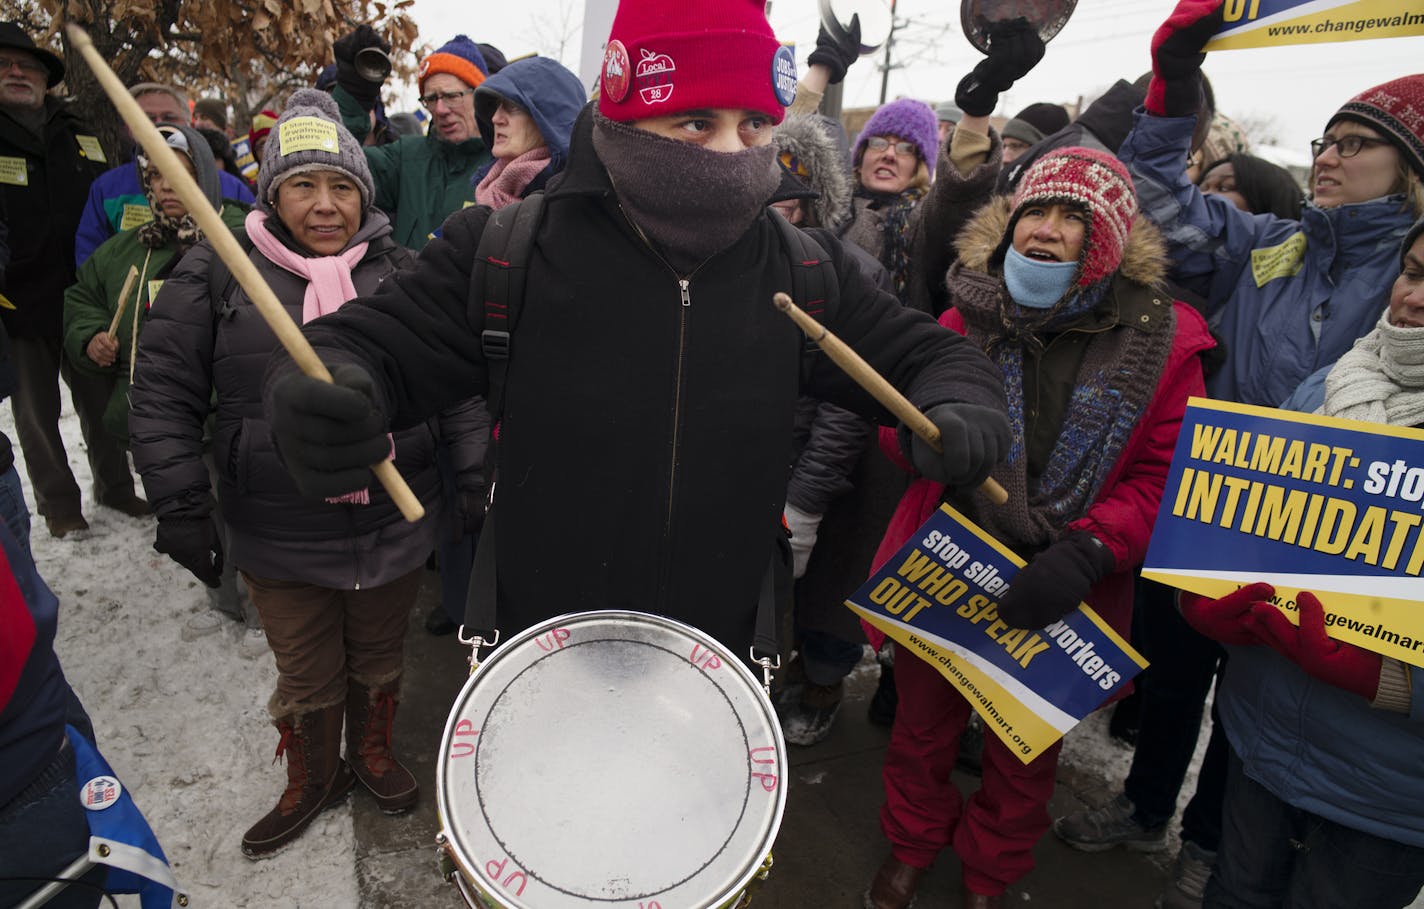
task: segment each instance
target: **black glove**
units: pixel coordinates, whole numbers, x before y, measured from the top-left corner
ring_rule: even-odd
[[[829,84],[837,84],[843,81],[848,69],[860,57],[861,26],[857,14],[852,17],[849,26],[845,29],[845,41],[839,41],[822,26],[818,33],[816,48],[808,58],[808,67],[820,64],[825,65],[830,71]]]
[[[1040,629],[1056,621],[1076,609],[1094,585],[1114,568],[1115,560],[1105,545],[1088,531],[1072,531],[1030,560],[1017,574],[998,604],[998,617],[1013,628]]]
[[[460,489],[458,496],[458,511],[453,522],[456,541],[479,533],[483,525],[487,508],[487,498],[484,488]]]
[[[901,427],[900,447],[923,476],[952,487],[973,487],[979,485],[1006,453],[1011,445],[1012,435],[1007,417],[1002,411],[985,406],[963,403],[939,404],[926,412],[926,417],[940,430],[942,452],[936,452],[923,440]]]
[[[1223,0],[1180,0],[1173,12],[1154,34],[1151,45],[1153,74],[1144,105],[1148,112],[1159,116],[1182,117],[1197,114],[1202,98],[1200,68],[1205,58],[1202,48],[1224,24]]]
[[[211,516],[199,518],[160,518],[153,547],[157,552],[168,555],[189,571],[209,588],[220,587],[224,558],[216,527]]]
[[[361,77],[355,65],[356,54],[361,50],[374,47],[389,54],[391,47],[370,25],[362,24],[353,31],[334,42],[333,51],[337,67],[337,83],[367,110],[372,109],[379,97],[382,82],[372,82]]]
[[[955,102],[967,114],[974,116],[989,116],[997,106],[999,95],[1032,70],[1044,55],[1044,44],[1037,31],[1025,18],[1018,18],[992,24],[987,31],[989,50],[987,57],[961,80],[956,91]]]
[[[374,406],[373,380],[365,370],[353,364],[340,364],[332,368],[333,383],[326,383],[292,370],[277,377],[268,393],[271,430],[289,472],[304,495],[322,498],[336,497],[370,485],[370,465],[389,458],[390,450],[385,418]]]

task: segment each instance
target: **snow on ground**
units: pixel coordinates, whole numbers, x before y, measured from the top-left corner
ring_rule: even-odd
[[[285,784],[285,765],[271,763],[278,739],[265,709],[277,675],[270,652],[252,660],[239,655],[240,625],[230,621],[222,631],[185,644],[179,633],[189,615],[208,608],[205,588],[171,559],[152,550],[155,520],[131,518],[93,503],[79,424],[66,403],[61,427],[74,472],[84,493],[84,512],[92,529],[57,540],[50,537],[40,516],[33,514],[31,544],[40,572],[61,601],[57,650],[67,676],[93,719],[100,748],[153,827],[180,883],[192,896],[192,905],[272,908],[358,906],[351,811],[348,803],[326,811],[291,849],[258,863],[243,857],[239,843],[244,831],[274,805]],[[0,412],[0,430],[16,440],[10,407]],[[17,463],[32,511],[35,503],[16,442]],[[137,897],[119,897],[121,906],[137,906]]]

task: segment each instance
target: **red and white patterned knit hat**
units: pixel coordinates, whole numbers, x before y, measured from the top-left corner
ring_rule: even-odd
[[[1129,230],[1139,211],[1132,180],[1124,165],[1114,156],[1086,147],[1066,147],[1044,155],[1023,176],[1013,199],[1013,212],[1005,242],[1011,242],[1013,228],[1025,208],[1031,204],[1064,203],[1079,206],[1089,214],[1089,222],[1081,255],[1077,284],[1086,288],[1115,272],[1122,260]]]
[[[1414,173],[1424,179],[1424,74],[1415,74],[1402,77],[1368,89],[1346,102],[1328,123],[1326,129],[1343,118],[1360,122],[1378,131],[1396,146]]]

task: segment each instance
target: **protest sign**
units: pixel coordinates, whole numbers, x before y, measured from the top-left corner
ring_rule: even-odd
[[[1424,35],[1424,9],[1418,1],[1390,0],[1224,0],[1224,25],[1204,48],[1209,51]]]
[[[933,666],[968,699],[990,729],[1026,764],[1111,696],[1147,664],[1086,605],[1042,630],[1013,629],[997,617],[997,601],[1024,562],[949,505],[942,505],[909,541],[846,601],[849,607],[885,634]]]
[[[1142,575],[1205,596],[1220,597],[1251,582],[1264,581],[1276,586],[1276,604],[1294,621],[1296,594],[1305,589],[1318,594],[1326,609],[1327,631],[1335,638],[1424,667],[1424,540],[1424,431],[1195,398],[1187,408]]]

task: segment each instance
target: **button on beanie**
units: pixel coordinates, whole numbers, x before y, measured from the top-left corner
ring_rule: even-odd
[[[478,88],[490,72],[478,45],[465,35],[458,35],[421,61],[418,72],[418,81],[423,94],[426,80],[431,76],[440,73],[454,75],[472,88]]]
[[[335,100],[328,93],[304,87],[294,92],[265,145],[258,177],[258,206],[265,211],[273,211],[278,186],[284,181],[297,174],[320,170],[337,171],[350,177],[361,190],[363,211],[371,206],[374,195],[373,180],[361,145],[343,125]]]
[[[1379,132],[1397,147],[1407,164],[1416,175],[1424,179],[1424,74],[1413,74],[1390,81],[1366,90],[1345,103],[1330,120],[1325,129],[1344,118],[1365,124]]]
[[[621,0],[612,25],[601,71],[599,109],[607,119],[623,122],[670,115],[694,109],[738,109],[763,113],[779,124],[796,94],[795,55],[780,45],[764,15],[764,0]]]
[[[1060,203],[1074,205],[1088,212],[1089,220],[1080,258],[1080,269],[1076,285],[1088,287],[1111,275],[1121,264],[1129,231],[1139,209],[1131,177],[1122,163],[1113,155],[1083,147],[1068,147],[1043,155],[1023,176],[1013,200],[1013,211],[999,257],[1011,243],[1014,225],[1028,205]]]
[[[896,136],[915,145],[932,176],[937,162],[938,144],[938,120],[933,109],[923,102],[907,98],[901,98],[883,105],[873,113],[858,136],[853,153],[853,161],[859,166],[869,139],[876,136]]]

